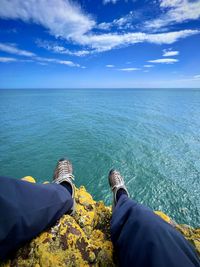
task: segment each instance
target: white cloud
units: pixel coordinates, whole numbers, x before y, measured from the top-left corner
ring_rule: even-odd
[[[71,55],[72,56],[85,56],[92,53],[92,51],[86,50],[81,50],[73,51],[66,48],[54,42],[45,41],[39,40],[37,40],[36,43],[38,46],[39,47],[44,48],[55,53]]]
[[[181,4],[183,1],[181,0],[160,0],[160,6],[163,7],[176,7],[176,6]]]
[[[67,39],[73,38],[75,36],[80,36],[86,33],[94,27],[95,22],[89,15],[85,15],[79,6],[68,0],[37,0],[37,4],[35,0],[26,0],[28,1],[20,0],[11,0],[13,1],[5,0],[1,0],[0,17],[6,19],[19,19],[25,22],[33,22],[41,25],[49,30],[51,34],[57,37],[63,37]]]
[[[111,68],[115,67],[113,66],[115,65],[109,64],[107,65],[106,66],[106,67]]]
[[[98,29],[105,30],[110,30],[113,25],[113,23],[111,22],[103,22],[99,24],[98,25],[96,28]]]
[[[47,42],[40,42],[40,46],[41,46],[49,50],[63,54],[65,54],[77,56],[81,56],[110,50],[115,48],[124,47],[138,43],[147,42],[157,44],[171,44],[177,41],[182,38],[185,38],[192,35],[200,33],[198,30],[182,30],[180,31],[173,32],[154,34],[150,34],[139,32],[120,34],[113,33],[99,34],[89,34],[80,36],[76,40],[76,36],[74,41],[80,45],[87,46],[88,48],[87,50],[71,51],[62,46],[57,45],[53,45]]]
[[[119,47],[126,46],[133,44],[139,43],[146,42],[157,44],[171,44],[182,38],[183,38],[196,34],[200,33],[199,32],[198,30],[183,30],[179,31],[165,33],[153,34],[148,34],[140,32],[133,33],[117,34],[112,33],[96,35],[94,34],[85,35],[78,39],[79,44],[86,45],[90,46],[91,48],[96,50],[99,52],[111,50],[111,49]]]
[[[163,52],[163,57],[166,57],[175,56],[179,55],[179,51],[174,51],[169,49],[167,50],[164,49]]]
[[[197,80],[200,80],[200,75],[195,75],[193,78]]]
[[[17,55],[21,56],[32,57],[36,55],[32,52],[24,50],[18,49],[15,44],[8,44],[0,43],[0,51],[2,51],[8,53]]]
[[[36,61],[49,63],[54,63],[58,64],[65,65],[72,67],[81,67],[80,65],[75,63],[71,61],[63,60],[52,58],[48,58],[36,56],[35,59]]]
[[[162,10],[163,11],[161,16],[157,19],[152,20],[145,23],[146,28],[154,28],[158,29],[162,27],[168,26],[168,25],[177,23],[181,23],[188,20],[194,20],[200,18],[200,0],[193,1],[187,0],[160,0],[160,6]]]
[[[161,58],[163,59],[150,60],[147,62],[154,63],[160,63],[167,64],[171,64],[175,63],[179,61],[178,59],[166,58]]]
[[[81,67],[80,65],[71,61],[63,60],[59,59],[51,58],[40,57],[36,55],[36,54],[29,51],[22,50],[18,48],[17,48],[15,44],[6,44],[0,43],[0,51],[2,51],[10,54],[14,54],[18,56],[27,56],[31,58],[32,59],[25,59],[27,60],[22,59],[18,59],[7,57],[1,57],[1,62],[12,62],[16,61],[27,62],[31,62],[35,61],[43,63],[53,63],[65,65],[72,67]]]
[[[147,64],[143,66],[146,68],[151,68],[155,66],[153,65]]]
[[[72,67],[80,67],[80,65],[78,64],[76,64],[71,61],[61,60],[57,60],[57,59],[52,62],[54,62],[60,64],[66,65]]]
[[[115,19],[111,22],[104,22],[97,25],[96,28],[103,30],[109,30],[114,27],[115,27],[119,30],[129,29],[133,28],[133,27],[132,23],[134,18],[134,14],[131,10],[128,14],[118,19]]]
[[[36,56],[35,58],[34,56],[34,60],[19,59],[7,57],[0,57],[0,61],[1,63],[12,62],[17,62],[15,61],[22,62],[36,62],[42,65],[47,65],[49,63],[53,63],[57,64],[66,65],[70,67],[79,67],[84,68],[84,66],[80,66],[79,64],[74,63],[71,61],[61,60],[53,58],[48,58],[40,57]]]
[[[44,62],[38,62],[38,64],[43,66],[47,66],[48,64]]]
[[[112,3],[113,4],[117,4],[115,3],[119,0],[103,0],[103,4],[105,5],[106,4]]]
[[[3,63],[19,62],[34,62],[34,60],[28,59],[22,59],[10,57],[0,57],[0,62]]]
[[[128,72],[130,72],[140,70],[140,68],[121,68],[117,70]]]
[[[17,61],[17,59],[8,57],[0,57],[0,62],[2,63],[6,63],[13,62]]]
[[[76,51],[71,51],[61,46],[53,47],[49,47],[52,51],[56,51],[60,53],[79,56],[94,53],[111,50],[112,49],[132,45],[138,43],[147,42],[157,44],[171,44],[177,41],[181,38],[185,38],[192,35],[200,33],[198,30],[184,30],[172,32],[153,34],[149,34],[141,32],[116,33],[98,34],[94,32],[94,31],[97,26],[95,20],[83,12],[79,6],[73,2],[68,0],[37,0],[37,5],[35,0],[11,0],[13,1],[5,0],[1,0],[0,18],[7,19],[19,19],[25,22],[33,22],[40,25],[49,30],[49,33],[53,35],[57,38],[59,37],[75,44],[82,45],[84,46],[84,50]],[[124,25],[125,21],[122,17],[115,22],[119,25]],[[24,56],[29,51],[23,51]]]

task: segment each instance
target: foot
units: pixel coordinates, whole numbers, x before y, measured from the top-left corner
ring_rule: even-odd
[[[59,184],[60,184],[66,188],[71,193],[73,200],[74,198],[75,187],[73,182],[74,178],[73,173],[72,175],[73,170],[72,165],[70,161],[64,158],[63,158],[59,160],[55,169],[53,177],[53,182]]]
[[[109,184],[113,193],[113,207],[115,207],[117,202],[119,198],[122,194],[126,194],[128,197],[129,195],[128,191],[125,185],[124,179],[123,178],[118,171],[117,171],[113,169],[109,172],[108,181],[109,179]]]

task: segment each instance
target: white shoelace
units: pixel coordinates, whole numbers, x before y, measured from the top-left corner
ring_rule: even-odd
[[[113,178],[114,181],[114,185],[112,187],[112,191],[115,187],[116,188],[120,186],[124,186],[123,182],[121,181],[123,181],[121,176],[119,172],[115,172],[113,173],[114,179]]]
[[[74,177],[71,172],[71,165],[70,167],[69,162],[65,161],[61,161],[63,162],[59,162],[57,169],[58,171],[58,176],[60,177],[74,179]]]

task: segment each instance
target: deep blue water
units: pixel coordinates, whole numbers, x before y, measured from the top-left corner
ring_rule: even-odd
[[[110,192],[107,181],[108,170],[113,167],[119,169],[125,178],[129,190],[132,197],[154,209],[163,210],[179,223],[185,223],[195,226],[200,225],[200,91],[191,89],[185,90],[157,90],[141,89],[135,90],[119,89],[53,90],[41,90],[0,90],[0,174],[19,178],[27,175],[31,175],[41,182],[51,179],[56,162],[59,158],[65,155],[73,162],[75,176],[77,186],[84,185],[93,195],[96,200],[104,200],[107,205],[111,203]]]

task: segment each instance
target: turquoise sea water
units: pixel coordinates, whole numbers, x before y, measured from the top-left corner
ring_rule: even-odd
[[[31,175],[41,182],[51,179],[53,170],[58,159],[65,154],[73,163],[77,186],[84,185],[93,195],[96,200],[103,200],[108,204],[112,203],[107,180],[108,170],[113,167],[119,169],[124,176],[131,196],[154,209],[163,210],[178,222],[196,226],[200,224],[200,91],[191,89],[185,90],[156,90],[142,89],[134,90],[122,89],[48,90],[0,90],[0,174],[19,178],[27,175]]]

